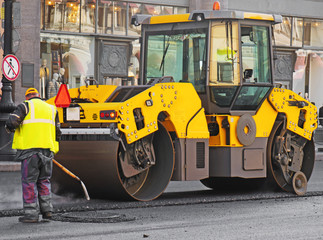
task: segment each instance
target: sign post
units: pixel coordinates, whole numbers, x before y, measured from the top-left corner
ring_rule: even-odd
[[[2,75],[2,91],[3,95],[0,104],[0,161],[13,161],[17,150],[12,149],[12,144],[13,135],[12,133],[8,134],[4,127],[7,120],[10,114],[16,109],[16,105],[14,103],[12,99],[12,81],[17,78],[19,73],[17,67],[14,62],[14,58],[10,61],[11,58],[7,58],[8,63],[5,63],[6,66],[3,66],[6,73]],[[12,10],[13,0],[4,0],[5,11],[4,32],[4,58],[6,58],[5,56],[12,54]]]

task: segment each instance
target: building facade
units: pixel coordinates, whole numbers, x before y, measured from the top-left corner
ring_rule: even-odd
[[[140,28],[130,24],[132,15],[137,14],[148,14],[153,15],[185,13],[188,12],[188,3],[185,1],[177,1],[176,3],[169,1],[145,1],[140,2],[95,0],[61,1],[41,1],[40,57],[42,64],[40,74],[40,87],[43,97],[48,98],[48,82],[58,78],[68,83],[69,87],[74,88],[95,80],[100,84],[136,84],[139,67],[140,46],[139,45]],[[45,75],[42,68],[48,70]],[[57,91],[56,85],[54,92]]]
[[[37,87],[44,99],[55,95],[59,86],[55,84],[57,80],[67,82],[70,88],[77,87],[95,80],[100,84],[136,84],[140,52],[139,41],[140,29],[131,25],[130,20],[133,14],[147,14],[154,15],[184,13],[199,9],[212,9],[214,1],[208,0],[184,0],[172,1],[168,0],[130,1],[84,0],[36,0],[20,1],[20,12],[21,24],[15,29],[21,40],[16,54],[22,63],[22,69],[20,77],[15,81],[13,96],[16,103],[23,100],[25,90],[29,87]],[[323,83],[320,79],[323,72],[323,0],[220,0],[222,9],[281,14],[284,22],[274,27],[275,77],[275,82],[307,97],[319,107],[323,105],[323,96],[319,93]]]

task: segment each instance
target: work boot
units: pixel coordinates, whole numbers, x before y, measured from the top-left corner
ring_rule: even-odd
[[[19,217],[18,221],[19,219],[19,222],[26,223],[37,223],[38,221],[38,217],[29,215],[23,215],[25,216]]]
[[[42,215],[43,219],[50,220],[52,219],[52,212],[46,212],[42,213]]]

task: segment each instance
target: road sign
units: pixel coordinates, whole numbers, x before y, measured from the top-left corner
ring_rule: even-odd
[[[16,80],[20,72],[20,63],[16,56],[12,55],[8,55],[4,57],[2,64],[2,71],[4,75],[8,80],[12,81]]]

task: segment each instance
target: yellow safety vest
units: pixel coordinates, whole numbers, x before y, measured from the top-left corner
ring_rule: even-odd
[[[26,149],[37,148],[50,149],[52,152],[57,153],[59,149],[59,145],[56,139],[56,128],[55,124],[56,108],[55,106],[48,104],[40,99],[33,99],[28,101],[29,111],[21,125],[16,130],[14,136],[12,147],[14,149],[24,150]]]

